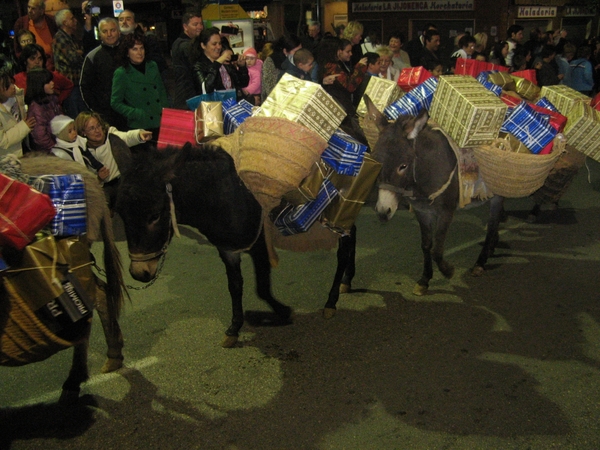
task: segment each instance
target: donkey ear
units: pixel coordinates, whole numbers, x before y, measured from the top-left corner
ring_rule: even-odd
[[[372,101],[369,96],[365,94],[363,97],[367,108],[367,113],[365,116],[365,122],[370,122],[375,124],[379,131],[381,131],[388,125],[388,121],[386,117],[379,111]]]
[[[172,147],[173,151],[172,154],[168,157],[164,163],[164,169],[163,180],[165,183],[171,181],[175,176],[176,171],[184,164],[192,148],[192,146],[188,141],[182,148]]]
[[[405,126],[405,130],[408,139],[415,139],[421,131],[427,124],[429,117],[426,109],[422,109],[418,116],[413,120],[408,121]]]

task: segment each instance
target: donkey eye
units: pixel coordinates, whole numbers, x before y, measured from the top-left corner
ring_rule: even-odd
[[[159,221],[160,217],[160,212],[149,217],[148,222],[150,225],[154,224]]]
[[[406,169],[408,167],[407,164],[401,164],[397,169],[397,173],[401,175],[403,174],[403,173]]]

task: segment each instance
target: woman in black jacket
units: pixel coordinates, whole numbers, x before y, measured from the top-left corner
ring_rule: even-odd
[[[190,58],[194,74],[195,89],[197,94],[211,93],[217,90],[236,89],[238,99],[243,98],[242,88],[246,87],[250,81],[244,55],[239,55],[237,62],[232,62],[233,51],[229,48],[224,48],[218,28],[213,27],[204,30],[199,36],[192,41]]]

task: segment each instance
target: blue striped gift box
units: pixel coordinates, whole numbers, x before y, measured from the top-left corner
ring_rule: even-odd
[[[495,72],[499,72],[497,71],[487,71],[485,72],[481,72],[476,78],[484,87],[498,96],[502,95],[502,87],[493,83],[489,81],[488,80],[488,76],[489,74]]]
[[[82,175],[78,174],[72,175],[44,175],[37,177],[30,177],[28,183],[35,189],[48,195],[51,199],[57,212],[55,217],[48,226],[51,232],[55,236],[67,236],[80,235],[86,233],[87,227],[86,202],[85,195],[85,186]]]
[[[223,108],[224,134],[227,135],[233,133],[246,119],[252,115],[252,111],[253,105],[246,100],[242,100],[236,103],[235,99],[228,99],[223,102]]]
[[[328,142],[328,146],[320,157],[339,174],[344,175],[356,176],[360,170],[367,147],[356,140],[339,128],[332,136]]]
[[[549,124],[548,118],[534,110],[524,102],[523,102],[515,107],[510,115],[503,124],[500,131],[510,133],[518,139],[533,153],[539,153],[547,144],[553,140],[558,131]]]
[[[548,109],[554,112],[559,112],[557,108],[545,97],[541,97],[535,104],[538,106]]]
[[[391,120],[395,120],[402,115],[406,115],[417,116],[422,109],[429,109],[438,83],[437,78],[432,77],[414,88],[398,100],[390,105],[384,110],[384,114]]]
[[[307,231],[319,217],[324,210],[339,193],[332,182],[326,179],[323,183],[315,199],[299,206],[290,206],[285,208],[278,216],[274,222],[275,225],[284,236],[287,236]]]

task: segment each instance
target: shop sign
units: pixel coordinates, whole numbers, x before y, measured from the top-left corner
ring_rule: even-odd
[[[547,18],[556,17],[557,13],[557,7],[551,6],[518,6],[517,17],[520,18]]]
[[[593,10],[585,6],[565,6],[563,13],[563,17],[568,17],[589,16],[596,16]]]
[[[404,1],[368,2],[352,3],[352,13],[366,13],[420,11],[426,11],[430,12],[441,11],[463,11],[474,10],[474,0],[425,0],[421,1],[415,0],[406,0]]]

